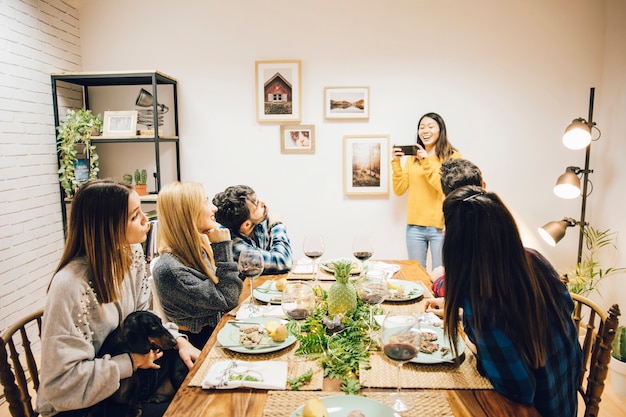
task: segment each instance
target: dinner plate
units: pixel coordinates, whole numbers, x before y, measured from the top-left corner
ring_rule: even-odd
[[[268,280],[261,285],[254,289],[253,294],[256,299],[262,302],[266,303],[277,304],[281,304],[282,292],[276,289],[275,282],[274,280]]]
[[[242,345],[240,341],[240,329],[248,325],[241,325],[227,324],[218,332],[217,339],[221,345],[229,346],[226,348],[237,353],[259,354],[277,351],[285,348],[293,344],[297,340],[290,332],[287,338],[283,342],[279,343],[274,342],[267,334],[264,334],[261,340],[260,344],[277,344],[272,346],[252,348],[247,348]],[[265,322],[272,320],[277,320],[279,319],[266,317],[264,318],[259,317],[257,318],[247,318],[244,323],[255,323],[248,326],[253,326],[257,323],[261,328],[265,329]]]
[[[438,350],[431,354],[420,351],[417,356],[410,361],[411,362],[421,364],[436,364],[453,361],[452,352],[442,355],[442,351]],[[444,338],[443,328],[434,326],[422,325],[419,327],[424,331],[434,332],[438,336],[436,341],[433,342],[439,344],[440,348],[443,347],[450,349],[450,344],[447,338]],[[465,347],[464,341],[460,337],[457,343],[457,346],[459,355],[463,354]]]
[[[343,258],[335,258],[320,262],[319,268],[331,274],[334,274],[333,263],[341,261],[345,261],[352,262],[352,268],[350,274],[353,275],[357,275],[361,274],[362,270],[359,264],[355,261],[351,259]]]
[[[346,417],[351,412],[355,410],[359,410],[367,416],[386,417],[394,417],[394,411],[388,406],[380,402],[362,396],[352,395],[337,395],[339,396],[318,397],[326,406],[329,417]],[[292,413],[290,417],[298,417],[302,415],[304,404]]]
[[[392,294],[386,298],[385,298],[384,302],[399,302],[412,300],[416,299],[420,297],[424,294],[424,287],[417,282],[403,280],[393,279],[387,280],[389,289]],[[404,296],[401,297],[397,296],[393,296],[393,288],[395,286],[402,287],[404,290]]]

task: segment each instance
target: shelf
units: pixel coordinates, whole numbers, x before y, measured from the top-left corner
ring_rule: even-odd
[[[121,143],[154,142],[157,138],[154,136],[142,136],[120,137],[93,136],[92,136],[91,139],[93,143]],[[159,142],[175,142],[179,141],[179,136],[159,136],[158,138]]]
[[[127,85],[153,84],[153,76],[158,84],[176,84],[177,80],[173,77],[158,71],[131,71],[129,72],[77,72],[55,73],[51,74],[53,80],[57,80],[83,86],[104,86]]]

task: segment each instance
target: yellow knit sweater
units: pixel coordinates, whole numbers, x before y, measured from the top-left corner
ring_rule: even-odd
[[[443,228],[444,224],[442,205],[444,196],[441,187],[441,175],[440,170],[442,162],[438,156],[430,156],[420,161],[416,157],[408,156],[403,169],[399,160],[392,160],[392,167],[393,173],[392,177],[394,194],[401,196],[408,190],[407,224]],[[461,154],[455,151],[450,158],[461,158]]]

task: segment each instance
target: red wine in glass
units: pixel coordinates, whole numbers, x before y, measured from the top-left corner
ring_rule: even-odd
[[[304,252],[305,256],[309,258],[314,261],[319,258],[323,255],[323,252],[321,251],[307,251],[309,252]]]
[[[411,344],[401,343],[391,343],[384,345],[383,350],[384,354],[388,357],[393,360],[402,362],[406,362],[412,359],[417,355],[418,351],[417,347]]]
[[[373,256],[373,252],[363,251],[357,251],[352,254],[356,257],[354,258],[356,258],[362,262],[364,262]]]

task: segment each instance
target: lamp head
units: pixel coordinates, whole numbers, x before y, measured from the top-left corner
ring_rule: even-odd
[[[573,120],[571,124],[566,129],[563,138],[563,143],[567,148],[575,150],[583,149],[589,145],[591,141],[591,126],[583,118],[578,118]]]
[[[551,246],[555,246],[565,235],[567,227],[571,227],[576,225],[577,223],[574,219],[570,218],[565,218],[560,221],[552,221],[539,228],[538,227],[538,232],[543,239],[547,243]]]
[[[580,168],[571,166],[567,167],[565,173],[560,176],[559,177],[553,190],[556,195],[561,198],[568,199],[572,199],[577,197],[581,195],[580,182],[578,175],[581,171]]]
[[[152,94],[145,89],[141,88],[135,104],[136,106],[145,107],[152,107],[154,102]],[[159,103],[157,103],[158,110],[164,113],[168,111],[169,109],[167,106]]]

